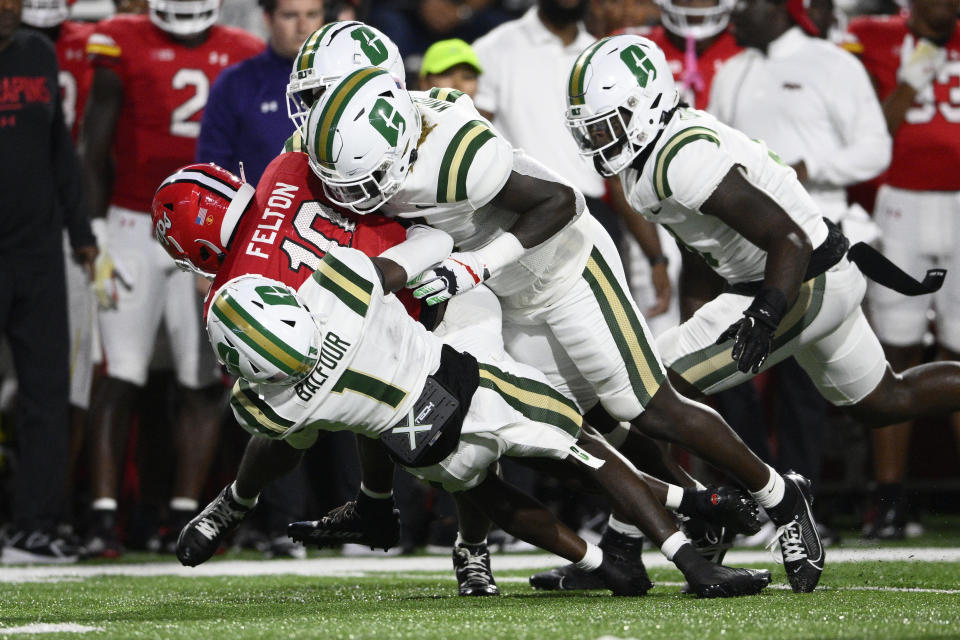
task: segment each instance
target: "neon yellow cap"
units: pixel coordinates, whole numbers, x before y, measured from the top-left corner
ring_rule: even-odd
[[[433,74],[441,74],[457,64],[465,63],[475,68],[478,73],[482,73],[483,71],[475,52],[469,44],[460,39],[449,39],[436,42],[428,48],[424,55],[420,71],[420,77]]]

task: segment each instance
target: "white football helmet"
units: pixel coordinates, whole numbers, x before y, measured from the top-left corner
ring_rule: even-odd
[[[370,213],[381,206],[400,189],[410,167],[421,131],[421,117],[410,96],[389,73],[377,67],[366,67],[349,74],[324,92],[309,111],[304,139],[311,167],[323,183],[324,192],[335,203],[360,214]]]
[[[213,25],[219,17],[221,0],[148,0],[150,21],[159,28],[173,35],[187,37],[199,34]]]
[[[609,177],[623,170],[650,144],[665,125],[665,115],[679,104],[679,96],[672,74],[663,53],[652,41],[637,35],[617,35],[600,40],[583,51],[575,62],[568,81],[566,123],[579,147],[581,155],[591,157],[598,172]]]
[[[69,13],[68,0],[23,0],[22,7],[22,22],[33,27],[42,29],[57,26],[67,19]]]
[[[254,383],[293,385],[309,375],[318,362],[321,335],[319,324],[296,292],[286,284],[258,275],[248,274],[232,279],[219,289],[210,307],[207,324],[208,336],[219,360],[231,374]]]
[[[306,139],[305,124],[309,109],[322,92],[344,76],[362,67],[373,66],[386,70],[401,87],[405,87],[405,71],[402,57],[396,45],[387,36],[377,29],[357,21],[345,21],[326,24],[311,34],[304,43],[295,59],[286,92],[288,115],[300,131],[302,136]]]
[[[695,6],[687,0],[654,0],[661,10],[661,20],[666,29],[684,38],[691,37],[697,40],[709,38],[722,32],[727,26],[736,0],[715,0],[716,4],[712,6]]]

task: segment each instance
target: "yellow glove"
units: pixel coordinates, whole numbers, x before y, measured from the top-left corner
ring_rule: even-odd
[[[110,255],[107,245],[107,237],[105,222],[101,217],[93,220],[92,226],[98,243],[99,253],[94,264],[94,276],[92,287],[100,309],[108,310],[117,308],[118,292],[117,282],[125,287],[128,291],[132,289],[131,280],[120,264]]]

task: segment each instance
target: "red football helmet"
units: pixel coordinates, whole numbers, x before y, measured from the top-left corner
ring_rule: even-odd
[[[212,278],[224,260],[231,238],[241,216],[252,200],[255,188],[228,171],[212,163],[187,165],[163,181],[154,196],[151,208],[155,236],[179,267]]]

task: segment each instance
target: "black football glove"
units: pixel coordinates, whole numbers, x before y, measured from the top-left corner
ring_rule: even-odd
[[[719,336],[715,344],[720,344],[729,340],[734,340],[731,356],[737,363],[738,371],[757,374],[771,352],[773,336],[787,308],[786,298],[780,290],[772,288],[763,288],[750,305],[743,313],[744,317],[734,323]]]

